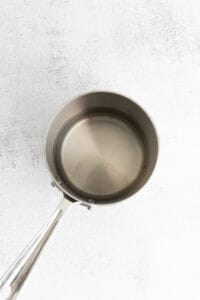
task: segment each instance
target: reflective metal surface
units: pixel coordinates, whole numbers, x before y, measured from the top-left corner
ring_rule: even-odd
[[[78,97],[65,105],[54,119],[49,130],[47,138],[46,151],[47,162],[56,186],[68,196],[75,200],[92,203],[99,204],[111,203],[125,199],[137,192],[146,182],[150,176],[154,168],[156,162],[158,149],[157,136],[153,125],[150,119],[143,109],[134,102],[121,95],[107,92],[94,92]]]
[[[66,199],[63,199],[52,215],[47,222],[38,233],[34,238],[26,247],[21,253],[16,260],[9,268],[5,274],[0,278],[0,300],[14,300],[16,299],[21,288],[28,276],[31,270],[38,258],[43,248],[52,234],[57,224],[61,218],[66,209],[72,205],[71,201],[67,201]]]
[[[79,120],[66,132],[62,135],[60,144],[57,153],[59,157],[59,164],[58,168],[62,174],[62,178],[68,182],[72,189],[78,190],[89,198],[98,197],[110,197],[128,188],[137,178],[143,168],[144,160],[144,147],[143,142],[140,136],[133,126],[124,120],[112,114],[98,113],[100,114],[91,114]]]
[[[74,202],[73,205],[80,203],[90,209],[90,203],[101,204],[105,204],[115,202],[124,199],[138,191],[147,181],[154,169],[157,157],[158,149],[157,136],[153,124],[147,115],[137,104],[118,94],[101,92],[87,94],[79,97],[64,106],[52,123],[47,136],[46,149],[46,154],[47,162],[55,184],[64,194],[64,198],[61,203],[47,223],[35,238],[25,249],[0,280],[0,300],[14,300],[16,297],[43,248],[67,207]]]

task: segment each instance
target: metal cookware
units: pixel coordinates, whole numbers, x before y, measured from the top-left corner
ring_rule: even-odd
[[[54,119],[48,131],[46,143],[46,157],[48,166],[53,179],[53,185],[57,187],[63,194],[63,200],[47,223],[30,244],[25,249],[14,263],[0,280],[0,299],[8,300],[15,299],[20,289],[42,249],[65,210],[71,204],[79,204],[87,206],[89,208],[94,205],[99,206],[123,200],[129,197],[135,193],[145,184],[152,173],[155,166],[158,152],[158,143],[156,131],[150,119],[144,110],[134,102],[123,96],[118,94],[107,92],[93,92],[77,97],[65,105]]]

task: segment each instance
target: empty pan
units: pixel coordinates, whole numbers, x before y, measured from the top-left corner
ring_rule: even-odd
[[[52,122],[47,135],[46,146],[46,157],[48,166],[53,179],[53,184],[62,192],[64,196],[62,201],[48,222],[34,239],[26,248],[7,272],[1,279],[0,284],[0,299],[15,299],[19,290],[26,278],[38,256],[66,208],[71,204],[79,204],[87,206],[89,208],[93,205],[103,205],[112,203],[126,199],[135,193],[145,184],[152,173],[156,162],[158,150],[158,143],[155,129],[150,119],[141,107],[132,101],[122,95],[106,92],[93,92],[78,97],[65,105]]]

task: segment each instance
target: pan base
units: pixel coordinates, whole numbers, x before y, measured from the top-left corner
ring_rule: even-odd
[[[59,145],[59,168],[62,174],[63,179],[75,192],[91,198],[102,198],[111,197],[124,191],[134,184],[143,169],[144,163],[144,146],[140,135],[136,129],[132,124],[121,118],[112,114],[98,113],[100,114],[91,114],[79,120],[72,126],[62,134]]]

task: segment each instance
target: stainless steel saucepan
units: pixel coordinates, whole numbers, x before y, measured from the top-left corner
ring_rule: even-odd
[[[0,300],[6,300],[15,299],[28,274],[41,251],[67,207],[76,203],[87,206],[89,208],[94,205],[98,206],[112,203],[126,199],[135,193],[145,184],[152,173],[156,163],[158,151],[158,143],[156,131],[150,119],[143,109],[135,103],[122,95],[108,92],[93,92],[78,97],[67,103],[54,119],[49,129],[46,142],[46,157],[50,172],[53,178],[53,183],[63,194],[63,199],[59,206],[46,224],[34,239],[25,249],[14,263],[0,280]]]

